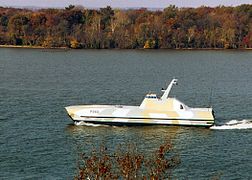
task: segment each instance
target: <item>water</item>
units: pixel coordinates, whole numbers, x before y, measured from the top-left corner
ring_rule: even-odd
[[[180,155],[182,163],[174,172],[174,176],[180,179],[209,179],[215,176],[219,176],[223,179],[252,179],[252,138],[251,134],[252,104],[252,51],[183,51],[153,50],[79,50],[73,51],[21,49],[1,49],[0,52],[0,168],[0,179],[73,179],[76,172],[76,167],[79,151],[90,152],[92,148],[105,144],[111,151],[120,143],[137,143],[139,149],[150,155],[162,142],[171,139],[175,149]],[[173,87],[172,94],[189,106],[196,107],[213,105],[216,116],[216,125],[210,129],[205,128],[161,126],[147,127],[77,126],[72,124],[63,107],[70,105],[83,104],[115,104],[138,105],[148,91],[159,92],[161,88],[166,86],[173,77],[179,78],[179,86]]]

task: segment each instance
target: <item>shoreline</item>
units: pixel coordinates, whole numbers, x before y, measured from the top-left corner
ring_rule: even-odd
[[[0,48],[17,48],[32,49],[71,49],[67,47],[50,47],[36,46],[31,46],[23,45],[25,46],[17,45],[0,45]]]
[[[252,50],[252,48],[238,48],[234,49],[216,48],[159,48],[155,49],[151,48],[139,48],[133,49],[127,48],[99,48],[101,49],[93,48],[80,48],[76,50],[218,50],[216,51],[223,50],[239,50],[237,51],[244,50]],[[17,45],[0,45],[0,48],[14,48],[31,49],[52,49],[58,50],[56,49],[65,50],[75,50],[77,49],[66,47],[51,47],[35,46],[31,46],[23,45],[25,46]]]

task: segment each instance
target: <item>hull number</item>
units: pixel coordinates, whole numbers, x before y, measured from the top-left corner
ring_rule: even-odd
[[[90,113],[95,113],[96,114],[100,112],[97,110],[90,110]]]

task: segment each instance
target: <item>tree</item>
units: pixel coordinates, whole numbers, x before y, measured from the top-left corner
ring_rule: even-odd
[[[111,10],[113,9],[109,6],[105,7],[107,8],[100,8],[101,18],[101,23],[100,21],[101,25],[101,29],[104,30],[105,30],[105,29],[110,27],[111,21],[113,18],[114,14],[114,10]]]
[[[202,6],[198,8],[177,8],[173,4],[161,11],[151,11],[145,8],[133,10],[127,10],[113,9],[109,6],[97,10],[93,9],[87,9],[70,5],[64,9],[43,9],[34,11],[21,9],[9,8],[0,8],[0,44],[21,45],[60,47],[74,47],[73,42],[78,41],[78,48],[155,48],[242,48],[251,47],[250,38],[251,40],[252,9],[252,5],[248,4],[235,7],[230,7],[220,6],[213,8]]]
[[[172,170],[176,168],[180,163],[180,159],[179,155],[173,152],[172,146],[169,141],[159,146],[159,147],[150,157],[146,157],[143,153],[139,152],[134,144],[129,144],[128,147],[119,146],[115,152],[110,153],[106,147],[102,146],[97,150],[93,150],[90,155],[82,153],[79,160],[77,169],[78,169],[75,179],[81,180],[84,179],[130,179],[134,180],[139,179],[167,179],[172,177]]]
[[[23,45],[25,40],[24,37],[26,37],[27,33],[28,29],[29,31],[28,25],[29,27],[29,19],[27,15],[25,14],[19,14],[12,16],[9,21],[8,26],[8,30],[12,39],[14,44],[17,45]]]

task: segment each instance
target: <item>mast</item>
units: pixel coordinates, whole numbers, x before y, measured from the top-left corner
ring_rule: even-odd
[[[164,93],[161,98],[161,100],[167,99],[171,90],[171,89],[173,85],[177,85],[177,79],[173,79],[168,86],[166,90],[162,90]]]

